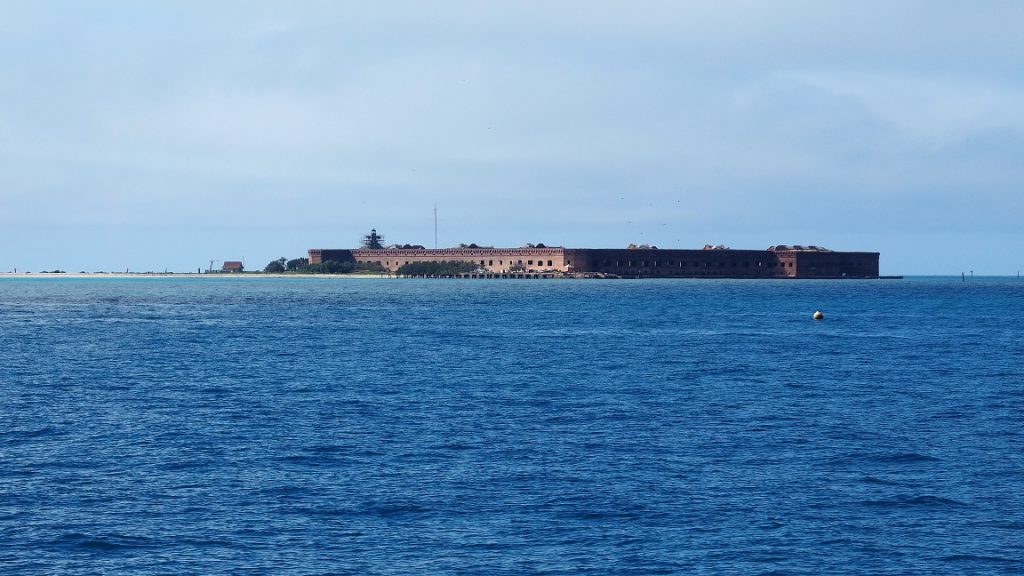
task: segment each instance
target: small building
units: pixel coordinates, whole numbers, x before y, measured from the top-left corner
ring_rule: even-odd
[[[244,271],[244,264],[240,261],[225,261],[221,269],[221,273],[240,273]]]

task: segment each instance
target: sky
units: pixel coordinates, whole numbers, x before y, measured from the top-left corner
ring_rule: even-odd
[[[698,248],[708,243],[755,250],[778,244],[815,244],[838,250],[879,251],[882,274],[1018,274],[1024,260],[1024,2],[870,1],[460,1],[295,1],[0,1],[0,271],[194,271],[225,260],[244,260],[248,269],[262,268],[270,259],[303,257],[309,248],[351,248],[373,227],[390,243],[434,244],[434,205],[438,214],[438,246],[547,244],[571,247],[617,247],[645,243],[665,248]]]

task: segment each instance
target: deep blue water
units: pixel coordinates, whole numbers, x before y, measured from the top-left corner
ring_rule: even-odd
[[[1018,280],[941,278],[894,281],[574,281],[255,279],[46,279],[0,279],[0,571],[15,574],[1020,574],[1024,567],[1024,284]],[[810,320],[819,307],[827,319]]]

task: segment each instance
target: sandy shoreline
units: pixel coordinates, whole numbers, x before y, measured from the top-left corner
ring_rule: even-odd
[[[387,278],[390,276],[377,274],[283,274],[249,273],[158,273],[154,272],[134,273],[130,272],[92,273],[71,272],[59,273],[25,273],[1,272],[0,278],[48,278],[52,279],[67,278],[181,278],[214,279],[247,279],[270,278],[299,278],[318,279],[327,278],[348,279]]]

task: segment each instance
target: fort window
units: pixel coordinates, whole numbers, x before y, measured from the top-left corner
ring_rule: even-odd
[[[534,262],[533,260],[528,260],[528,265],[531,266],[535,263]]]
[[[488,260],[488,266],[493,266],[493,260]]]
[[[553,267],[553,262],[550,260],[547,261],[547,266],[551,267],[552,265]]]

